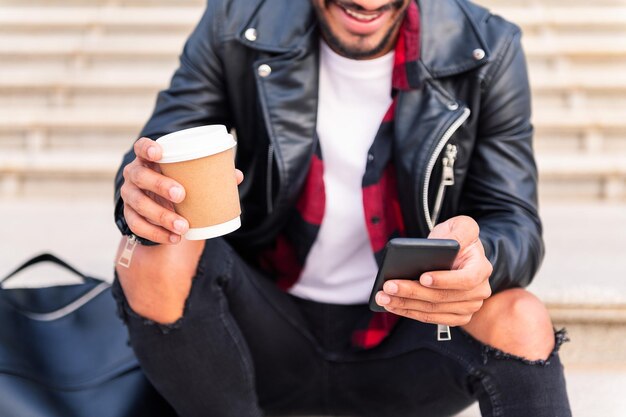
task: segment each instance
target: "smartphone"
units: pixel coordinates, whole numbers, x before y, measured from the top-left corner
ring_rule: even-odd
[[[460,247],[456,240],[442,239],[396,238],[390,240],[386,245],[382,264],[377,274],[369,300],[369,308],[377,313],[387,311],[376,303],[375,296],[383,287],[384,282],[391,279],[401,279],[418,280],[423,273],[431,271],[450,270]]]

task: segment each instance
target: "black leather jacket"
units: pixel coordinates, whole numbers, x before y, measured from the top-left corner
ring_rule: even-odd
[[[533,155],[530,98],[525,59],[520,44],[519,28],[465,0],[419,0],[422,50],[420,60],[410,64],[408,78],[413,90],[400,92],[395,119],[394,162],[398,172],[399,194],[408,235],[424,238],[429,232],[438,192],[443,196],[439,221],[460,214],[470,215],[479,223],[481,239],[494,269],[490,282],[494,291],[529,284],[540,264],[544,250],[537,210],[537,173]],[[238,142],[236,165],[246,174],[240,189],[243,212],[243,227],[227,238],[242,255],[249,255],[277,234],[304,180],[313,150],[317,106],[319,33],[310,0],[210,0],[204,16],[186,44],[170,87],[159,94],[154,113],[141,134],[154,139],[176,130],[206,124],[223,124],[235,129]],[[122,181],[121,168],[116,180],[116,222],[124,234],[131,234],[125,222],[119,191]],[[441,180],[453,171],[454,185],[441,186]],[[135,159],[132,150],[125,156],[122,166]]]

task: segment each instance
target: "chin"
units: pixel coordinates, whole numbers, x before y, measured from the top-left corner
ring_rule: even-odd
[[[324,38],[328,44],[334,51],[347,58],[354,59],[371,59],[385,54],[393,49],[393,45],[391,45],[391,39],[396,30],[390,29],[381,40],[362,38],[355,40],[345,40],[335,34],[322,25],[322,31]]]

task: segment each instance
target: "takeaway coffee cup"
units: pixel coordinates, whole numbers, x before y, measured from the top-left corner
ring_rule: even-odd
[[[157,140],[163,151],[162,158],[158,162],[164,175],[176,180],[185,188],[186,196],[182,202],[174,205],[176,212],[188,220],[190,228],[184,237],[189,240],[200,240],[214,238],[231,232],[241,227],[240,216],[241,212],[234,165],[234,149],[236,142],[223,125],[208,125],[179,131],[163,136]]]

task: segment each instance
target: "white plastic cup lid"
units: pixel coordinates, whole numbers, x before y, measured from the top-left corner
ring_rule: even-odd
[[[207,125],[183,130],[171,133],[163,136],[156,141],[162,148],[162,157],[157,163],[172,163],[179,162],[201,158],[219,153],[234,147],[237,143],[232,136],[227,131],[225,125]]]

